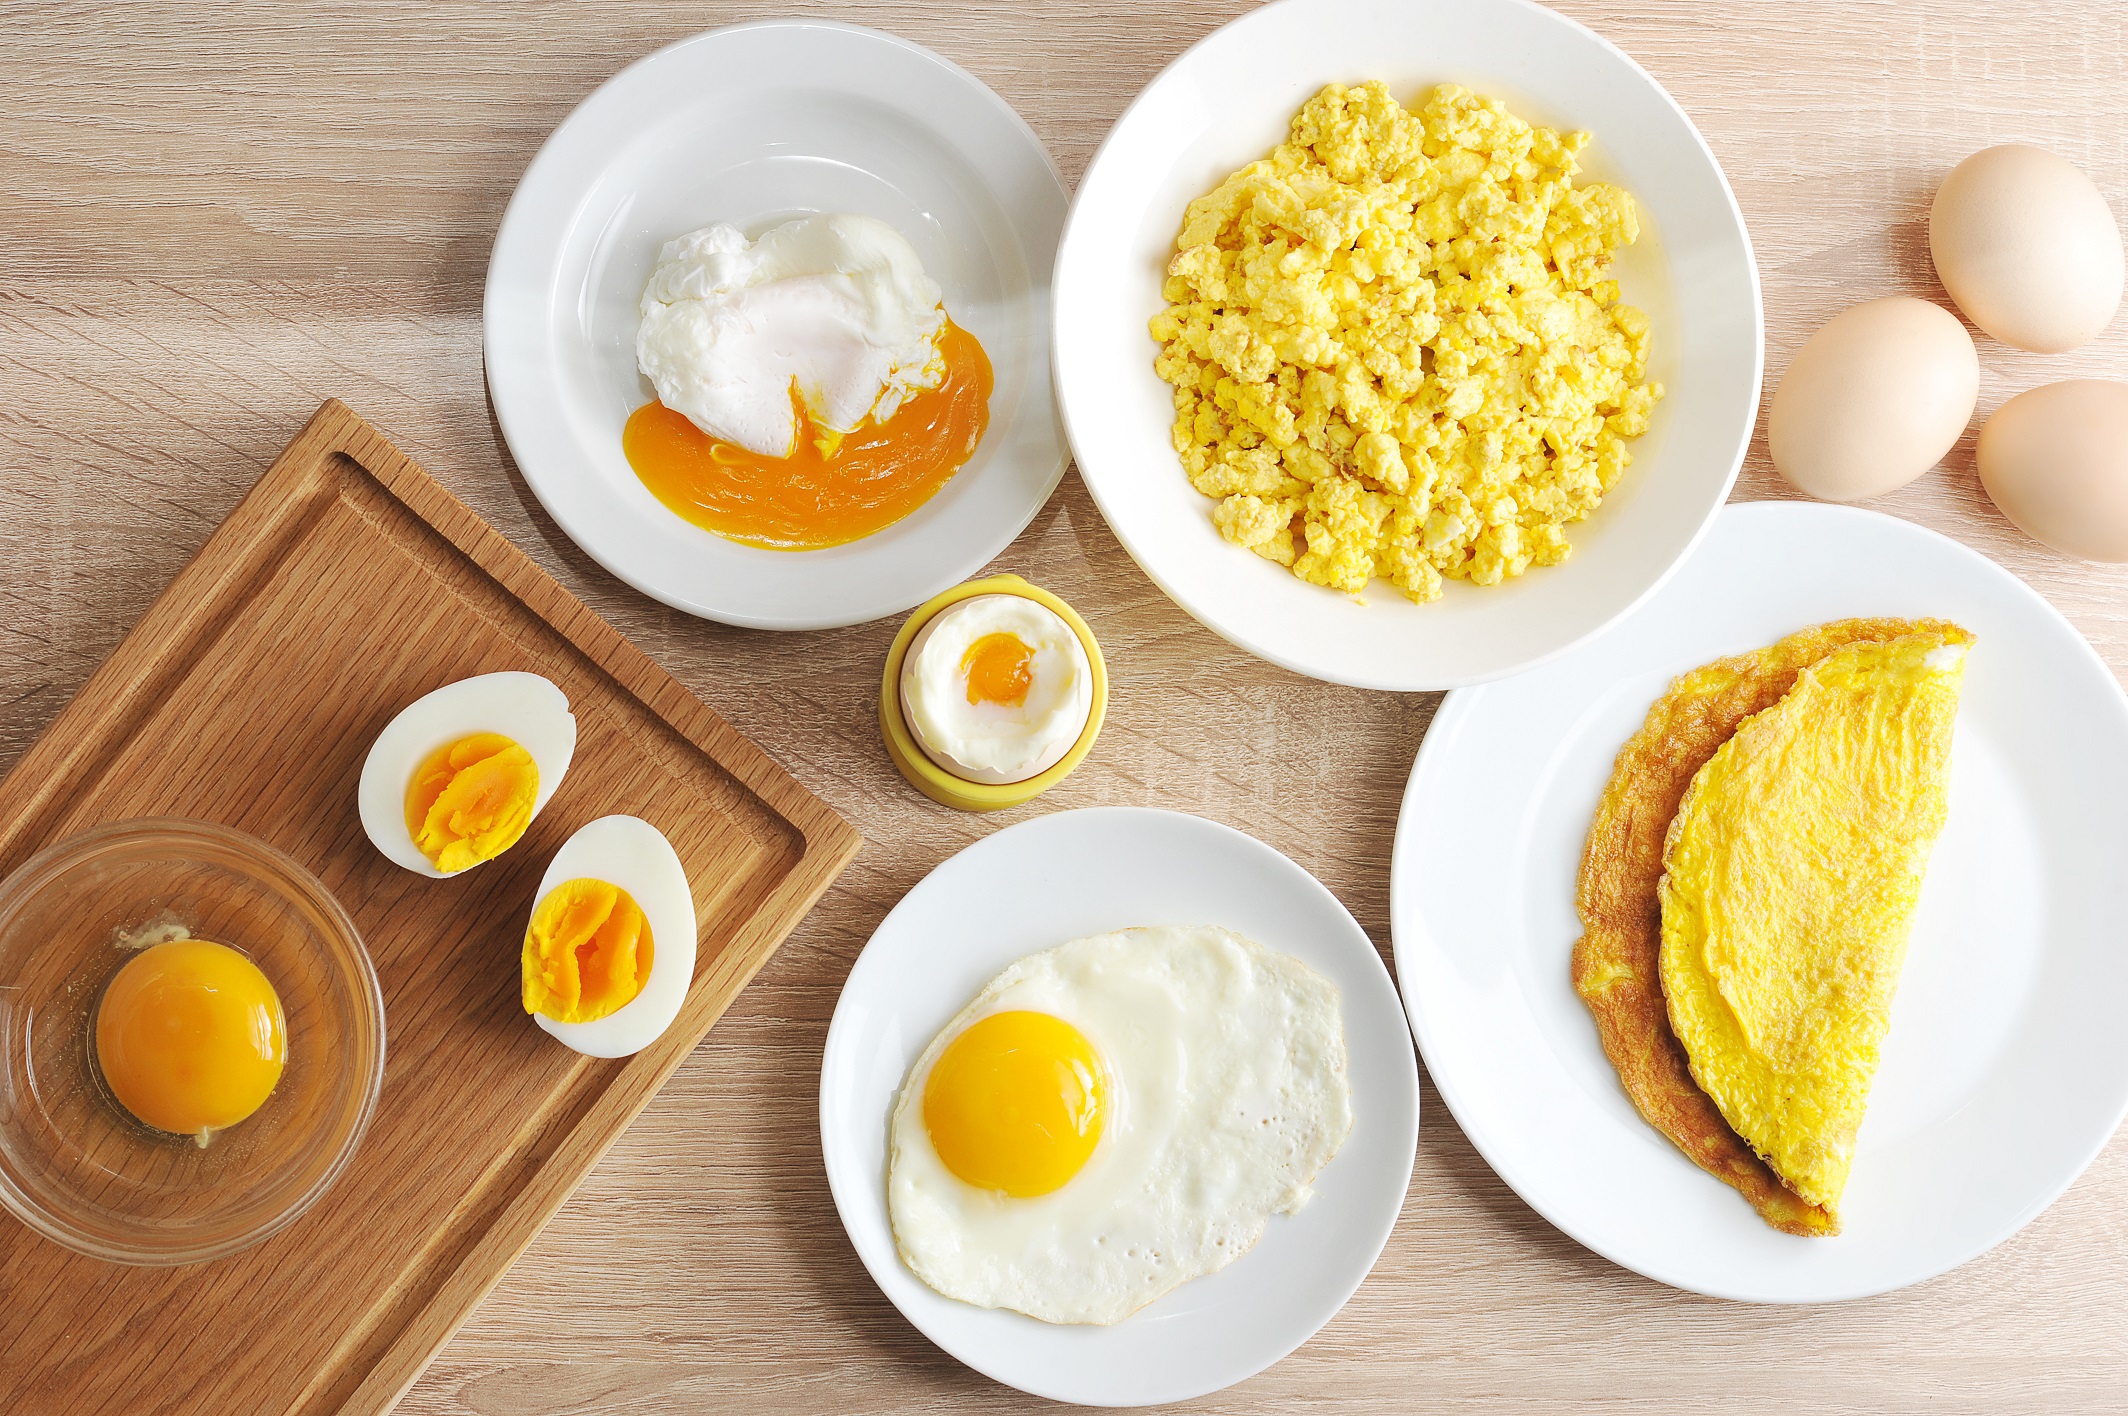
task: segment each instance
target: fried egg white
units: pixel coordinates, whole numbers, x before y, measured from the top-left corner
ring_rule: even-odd
[[[1217,1271],[1253,1247],[1272,1214],[1297,1212],[1349,1132],[1353,1116],[1337,987],[1301,963],[1220,927],[1135,928],[1084,938],[1020,959],[991,981],[938,1035],[910,1070],[890,1121],[887,1201],[898,1251],[917,1277],[947,1297],[1058,1323],[1114,1324],[1192,1278]]]

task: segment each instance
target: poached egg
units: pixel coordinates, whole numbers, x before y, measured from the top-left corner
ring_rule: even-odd
[[[791,456],[800,431],[799,404],[830,434],[848,434],[870,419],[885,424],[913,391],[937,387],[945,373],[937,341],[945,323],[942,294],[905,238],[884,221],[850,214],[815,214],[776,226],[750,242],[736,226],[718,223],[666,242],[641,302],[637,362],[664,404],[710,436],[773,459]]]

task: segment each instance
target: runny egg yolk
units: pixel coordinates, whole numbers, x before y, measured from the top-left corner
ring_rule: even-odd
[[[287,1057],[287,1027],[276,990],[252,960],[233,948],[197,938],[154,944],[126,963],[112,979],[98,1005],[94,1036],[99,1069],[114,1098],[136,1118],[156,1130],[201,1138],[245,1120],[264,1103],[280,1079]]]
[[[976,338],[947,319],[937,343],[946,370],[938,387],[914,392],[885,422],[868,422],[846,434],[822,428],[794,382],[792,396],[800,430],[788,456],[770,457],[713,438],[656,399],[636,410],[623,428],[623,453],[644,484],[665,506],[693,524],[740,542],[772,549],[819,549],[853,542],[899,521],[927,502],[973,454],[987,427],[993,376],[989,360]]]
[[[605,881],[586,878],[567,881],[551,890],[537,906],[523,946],[522,993],[525,1010],[567,1023],[587,1022],[608,1016],[637,997],[649,976],[653,959],[653,936],[642,910],[626,890]]]
[[[539,788],[539,769],[528,751],[511,739],[497,733],[478,733],[452,741],[423,759],[406,791],[406,824],[417,848],[444,874],[456,873],[500,854],[520,839],[529,823]]]
[[[989,702],[1005,706],[1023,705],[1031,687],[1034,650],[1016,635],[1008,631],[995,631],[978,637],[964,654],[961,667],[966,683],[967,702],[972,705]]]
[[[967,1027],[940,1053],[925,1084],[922,1117],[934,1147],[947,1169],[969,1185],[1023,1199],[1053,1192],[1069,1182],[1090,1158],[1103,1130],[1108,1083],[1097,1051],[1078,1029],[1053,1015],[1022,1010],[992,1014]]]

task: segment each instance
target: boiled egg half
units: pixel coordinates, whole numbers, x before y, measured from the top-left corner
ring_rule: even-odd
[[[1034,777],[1060,762],[1084,732],[1093,709],[1093,678],[1087,652],[1076,631],[1052,610],[1028,597],[1001,593],[975,596],[942,609],[915,636],[903,661],[899,693],[905,721],[921,750],[942,769],[964,780],[988,784],[1014,783]]]
[[[496,856],[515,844],[561,783],[573,756],[577,728],[565,694],[540,674],[512,671],[486,674],[445,685],[406,706],[379,735],[366,758],[358,789],[359,812],[366,832],[378,851],[404,868],[435,878],[448,877]]]
[[[696,958],[696,919],[688,880],[680,859],[663,833],[644,819],[612,814],[584,825],[557,852],[540,883],[522,951],[522,996],[525,1009],[542,1029],[577,1052],[605,1059],[632,1055],[659,1037],[675,1020],[692,980]]]

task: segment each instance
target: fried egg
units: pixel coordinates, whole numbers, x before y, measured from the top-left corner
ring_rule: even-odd
[[[409,870],[435,878],[448,877],[494,857],[513,846],[559,786],[572,760],[577,728],[565,694],[547,678],[530,672],[495,672],[440,687],[407,706],[380,733],[365,760],[358,788],[358,807],[365,831],[380,853]]]
[[[610,815],[585,824],[557,851],[538,887],[520,958],[524,1009],[544,1031],[579,1053],[604,1058],[628,1056],[649,1045],[670,1027],[687,995],[696,962],[696,918],[685,868],[665,835],[647,821],[628,815]]]
[[[1135,928],[1084,938],[1020,959],[994,978],[947,1024],[911,1068],[889,1121],[889,1216],[901,1258],[922,1281],[949,1298],[1058,1323],[1114,1324],[1191,1279],[1223,1268],[1254,1246],[1272,1215],[1297,1211],[1349,1132],[1353,1116],[1337,987],[1297,960],[1215,926]]]
[[[934,763],[964,780],[990,784],[1019,783],[1060,762],[1084,732],[1093,708],[1092,667],[1076,632],[1050,608],[1018,594],[986,594],[959,601],[936,614],[913,639],[903,661],[900,688],[903,716],[920,748]]]

